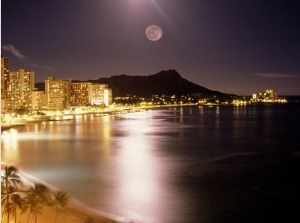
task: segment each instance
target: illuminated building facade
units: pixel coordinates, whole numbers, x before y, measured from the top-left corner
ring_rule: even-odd
[[[1,56],[1,112],[4,112],[6,109],[6,102],[7,94],[9,83],[9,59],[5,57]]]
[[[45,104],[48,110],[61,110],[68,109],[70,108],[71,98],[71,79],[56,79],[53,77],[48,77],[48,78],[45,82]]]
[[[111,105],[112,103],[112,89],[108,88],[104,89],[104,105],[107,106]]]
[[[92,83],[88,82],[82,82],[78,83],[71,83],[71,106],[86,106],[91,105],[92,89]]]
[[[266,90],[265,94],[264,92],[264,97],[272,100],[279,98],[278,97],[276,90]]]
[[[44,98],[45,96],[44,91],[32,91],[32,109],[34,110],[38,110],[43,109],[45,105],[44,102]]]
[[[89,82],[85,82],[71,83],[71,79],[56,79],[50,76],[45,82],[45,101],[46,107],[50,110],[59,110],[70,109],[71,106],[76,107],[94,105],[100,105],[109,106],[112,102],[112,90],[108,88],[108,86],[104,84],[93,84]]]
[[[9,65],[9,59],[5,57],[1,56],[1,110],[3,113],[8,112],[14,112],[19,109],[30,110],[34,110],[47,109],[53,111],[60,111],[68,109],[72,106],[76,107],[93,105],[108,106],[112,103],[112,90],[108,88],[108,85],[104,84],[94,84],[90,82],[86,82],[72,83],[71,79],[56,79],[53,77],[49,77],[45,82],[45,91],[38,91],[35,88],[35,75],[33,71],[27,71],[24,69],[20,69],[17,71],[10,72]]]
[[[6,99],[9,83],[9,59],[5,57],[1,56],[1,99]]]
[[[94,105],[105,105],[104,100],[104,93],[106,88],[107,90],[108,86],[105,84],[93,84],[92,87],[92,91],[91,104]]]
[[[34,72],[32,71],[26,71],[25,69],[21,69],[18,71],[10,72],[8,82],[8,86],[6,98],[6,108],[9,112],[11,110],[22,109],[31,109],[32,107],[32,91],[34,91]]]
[[[263,93],[253,93],[252,95],[251,102],[260,102],[275,103],[273,102],[279,103],[277,102],[284,103],[288,101],[284,98],[282,98],[278,97],[277,92],[276,90],[267,90]]]
[[[105,84],[93,84],[89,82],[82,82],[78,83],[71,83],[71,105],[74,106],[82,106],[95,105],[108,106],[113,103],[112,102],[112,90],[108,88],[109,87]]]

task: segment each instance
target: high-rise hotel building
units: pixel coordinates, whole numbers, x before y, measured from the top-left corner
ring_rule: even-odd
[[[44,101],[44,97],[45,97],[44,91],[32,91],[32,109],[35,110],[43,109],[45,105]]]
[[[5,57],[1,56],[1,99],[6,99],[7,95],[7,93],[9,82],[9,59]]]
[[[71,105],[74,106],[85,106],[90,105],[105,106],[109,106],[112,102],[112,90],[108,88],[108,85],[104,84],[100,84],[88,82],[80,82],[78,83],[71,83]]]
[[[34,72],[32,71],[26,71],[25,69],[21,69],[17,71],[11,71],[9,74],[7,92],[5,102],[7,112],[8,111],[12,111],[18,109],[32,109],[32,92],[35,90],[34,85]]]
[[[71,98],[71,79],[56,79],[53,77],[48,77],[48,78],[45,82],[45,101],[46,107],[50,110],[61,110],[68,109],[70,108]]]
[[[70,79],[56,79],[53,77],[49,77],[45,82],[45,100],[46,108],[50,110],[59,110],[70,109],[71,107],[75,107],[95,105],[100,105],[109,106],[112,102],[112,92],[107,85],[103,84],[94,84],[90,82],[76,82],[72,83]]]
[[[71,83],[71,105],[74,106],[86,106],[91,105],[92,89],[92,83],[88,82],[80,82],[78,83]]]
[[[105,105],[104,100],[105,97],[104,96],[105,89],[106,89],[109,87],[105,84],[93,84],[92,87],[92,99],[91,104],[94,105]]]
[[[1,56],[1,110],[3,113],[8,112],[13,112],[20,109],[31,110],[47,109],[52,111],[70,109],[72,105],[73,107],[96,105],[105,106],[109,106],[112,102],[112,91],[107,85],[95,83],[87,82],[72,83],[70,79],[56,79],[53,77],[49,77],[45,82],[45,91],[38,91],[35,87],[35,75],[33,71],[27,71],[24,69],[20,69],[17,71],[10,71],[9,66],[9,59],[5,57]]]
[[[37,91],[35,88],[35,75],[33,71],[27,71],[24,69],[20,69],[17,71],[10,71],[9,66],[9,59],[5,57],[1,56],[1,112],[9,112],[14,111],[20,109],[30,110],[35,109],[40,109],[43,107],[44,95],[43,91]]]
[[[104,105],[107,106],[111,105],[112,103],[112,90],[111,88],[108,88],[104,89]]]

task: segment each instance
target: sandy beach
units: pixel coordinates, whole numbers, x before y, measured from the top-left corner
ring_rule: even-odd
[[[58,214],[57,220],[56,222],[59,223],[114,223],[118,222],[92,213],[87,210],[84,210],[84,209],[74,205],[75,204],[70,204],[66,212],[67,213],[62,213]],[[56,217],[56,213],[54,209],[49,207],[45,207],[41,214],[37,216],[37,222],[42,223],[54,223]],[[24,223],[28,222],[28,212],[23,214],[17,216],[17,222],[20,223]],[[5,216],[4,214],[3,222],[6,222],[7,218],[6,214]],[[14,222],[14,217],[10,216],[10,222]]]
[[[119,219],[113,220],[107,217],[102,216],[94,211],[90,210],[85,207],[75,203],[71,199],[71,201],[68,205],[67,209],[62,213],[57,214],[57,223],[109,223],[126,222],[126,220]],[[50,207],[44,207],[44,208],[37,218],[37,222],[42,223],[51,223],[55,222],[56,216],[56,212],[54,208]],[[28,219],[29,212],[21,214],[20,210],[18,210],[17,218],[16,222],[14,216],[10,215],[10,223],[27,223]],[[7,216],[8,215],[4,214],[2,223],[7,221]],[[29,222],[35,222],[30,220]]]
[[[42,210],[40,214],[38,214],[37,221],[39,223],[54,223],[57,216],[56,223],[106,223],[129,222],[124,218],[106,213],[102,213],[101,210],[94,210],[90,208],[74,198],[70,197],[68,204],[65,210],[57,215],[56,210],[52,207],[45,206]],[[17,165],[9,164],[9,165],[1,160],[1,170],[6,166],[13,166],[17,167],[18,171],[18,175],[20,176],[25,190],[36,183],[45,185],[48,188],[53,192],[60,190],[51,185],[23,172],[23,171],[18,169]],[[34,222],[31,215],[29,222],[28,219],[29,212],[22,213],[18,208],[17,213],[17,221],[15,222],[15,217],[11,214],[9,223],[29,223]],[[1,222],[7,222],[7,214],[4,214]]]

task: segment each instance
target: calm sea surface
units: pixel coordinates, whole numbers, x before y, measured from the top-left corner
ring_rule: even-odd
[[[101,211],[109,216],[118,216],[125,221],[150,223],[253,222],[299,222],[300,192],[300,105],[296,104],[237,107],[226,106],[202,107],[180,107],[108,116],[86,115],[75,116],[72,120],[43,122],[4,131],[1,138],[2,161],[14,164],[22,171],[54,186],[65,190],[74,197],[93,209]]]

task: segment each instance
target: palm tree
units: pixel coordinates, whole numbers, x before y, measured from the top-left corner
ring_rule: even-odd
[[[63,212],[66,211],[66,208],[68,204],[70,198],[68,194],[64,191],[60,190],[61,191],[57,191],[54,195],[53,205],[55,209],[56,213],[55,222],[56,223],[58,216],[58,214]]]
[[[12,166],[5,166],[3,174],[1,172],[1,183],[4,187],[9,188],[7,187],[12,186],[16,187],[18,185],[22,184],[21,178],[17,173],[18,171],[16,167]]]
[[[37,222],[37,215],[40,214],[44,206],[50,206],[52,200],[50,195],[50,191],[47,187],[42,184],[40,184],[36,183],[34,186],[30,187],[27,193],[27,195],[24,199],[24,203],[25,205],[24,210],[25,210],[29,208],[28,222],[31,214],[34,221]]]
[[[21,178],[17,173],[17,168],[13,166],[5,166],[4,170],[5,171],[1,172],[1,203],[3,203],[2,197],[4,200],[5,198],[5,207],[2,213],[2,217],[5,211],[6,213],[7,211],[7,222],[9,223],[10,221],[10,208],[9,210],[10,202],[10,197],[16,190],[17,186],[22,184]]]
[[[10,206],[9,207],[10,211],[12,211],[12,213],[15,218],[15,222],[17,222],[17,210],[18,208],[22,209],[23,200],[19,194],[13,194],[11,197],[11,201],[12,201]]]
[[[10,208],[9,210],[10,204],[10,199],[12,195],[16,192],[16,189],[14,187],[10,186],[9,188],[2,187],[1,190],[1,206],[3,207],[2,214],[2,220],[5,213],[8,213],[6,214],[10,213]],[[9,221],[9,216],[8,218],[8,223]]]

